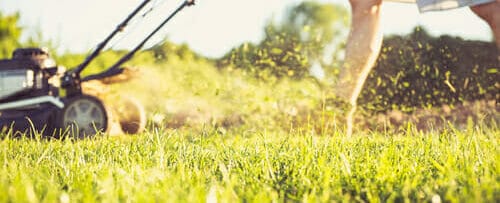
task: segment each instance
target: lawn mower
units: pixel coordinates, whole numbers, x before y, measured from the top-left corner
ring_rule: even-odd
[[[50,55],[47,49],[39,48],[21,48],[14,51],[11,59],[0,60],[0,132],[8,130],[15,133],[27,134],[40,133],[45,136],[54,137],[70,136],[80,138],[93,136],[100,132],[106,132],[109,127],[109,113],[101,100],[94,96],[85,94],[82,90],[82,83],[112,77],[120,74],[124,71],[123,64],[131,59],[145,44],[155,34],[180,11],[186,7],[194,5],[194,0],[186,0],[137,46],[120,59],[113,65],[100,73],[84,77],[80,77],[82,72],[103,50],[116,34],[124,30],[127,25],[151,0],[144,0],[112,33],[91,52],[81,64],[70,70],[65,70],[56,64]]]

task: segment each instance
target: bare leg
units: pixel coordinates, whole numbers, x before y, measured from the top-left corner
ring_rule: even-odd
[[[347,41],[345,63],[343,68],[341,71],[339,81],[336,88],[339,96],[349,101],[351,108],[347,116],[347,136],[351,136],[353,129],[353,117],[356,110],[357,100],[362,89],[363,85],[379,54],[382,43],[382,35],[379,28],[380,20],[380,7],[382,3],[382,0],[350,0],[352,11],[352,19],[351,30]]]
[[[471,7],[471,10],[477,15],[481,18],[486,21],[492,30],[496,41],[497,48],[500,50],[500,0],[497,0],[494,2],[480,5]]]

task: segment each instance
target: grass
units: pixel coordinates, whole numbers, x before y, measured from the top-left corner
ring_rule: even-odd
[[[440,132],[424,133],[414,130],[396,135],[377,133],[359,134],[350,140],[340,135],[319,136],[300,131],[281,132],[276,130],[254,129],[238,129],[223,133],[215,128],[206,128],[201,131],[153,129],[140,135],[117,137],[108,137],[79,141],[64,140],[58,141],[15,139],[5,138],[0,143],[0,202],[185,202],[200,202],[216,200],[223,202],[311,201],[316,202],[345,201],[397,202],[408,201],[493,202],[500,200],[499,169],[499,130],[495,127],[484,128],[470,125],[466,130],[448,128]]]
[[[269,202],[296,201],[319,202],[345,201],[396,202],[430,202],[496,202],[500,200],[499,131],[496,120],[474,124],[472,120],[465,126],[450,125],[438,131],[418,131],[412,122],[402,127],[386,126],[380,131],[360,131],[352,138],[345,138],[339,125],[342,121],[335,103],[329,103],[327,94],[312,80],[292,81],[286,80],[262,82],[237,70],[227,71],[218,70],[208,61],[185,61],[174,58],[163,64],[151,64],[140,73],[143,77],[130,83],[113,86],[112,90],[123,90],[135,96],[146,105],[152,125],[143,134],[117,137],[104,136],[80,141],[64,140],[14,139],[5,134],[0,134],[0,202],[235,202]],[[175,120],[176,115],[187,115],[183,127],[176,129],[167,128],[169,120]],[[197,123],[189,123],[190,119],[199,119]],[[369,116],[368,120],[378,120]]]

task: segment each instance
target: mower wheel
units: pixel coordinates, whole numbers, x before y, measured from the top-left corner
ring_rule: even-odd
[[[62,128],[63,136],[67,136],[75,138],[82,138],[91,137],[95,136],[98,132],[105,132],[108,127],[108,115],[104,106],[101,101],[94,97],[86,95],[80,95],[68,99],[65,103],[65,106],[62,110],[57,117],[57,123],[59,128]]]
[[[143,132],[146,124],[146,116],[145,111],[143,106],[140,102],[135,99],[131,97],[122,97],[115,107],[115,111],[119,120],[120,125],[123,132],[129,134],[135,134]]]

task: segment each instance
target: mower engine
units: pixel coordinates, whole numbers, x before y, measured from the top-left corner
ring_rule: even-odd
[[[46,49],[34,48],[28,48],[24,49],[18,49],[14,51],[12,59],[0,60],[0,102],[10,101],[23,99],[28,97],[32,98],[37,96],[52,95],[57,94],[57,89],[50,86],[48,80],[57,73],[58,68]]]
[[[0,60],[0,131],[3,128],[10,128],[16,131],[26,132],[35,129],[43,129],[50,130],[54,127],[53,122],[58,110],[63,108],[64,104],[58,97],[59,88],[49,83],[49,80],[57,74],[58,68],[46,49],[36,48],[25,48],[14,50],[12,59]]]

